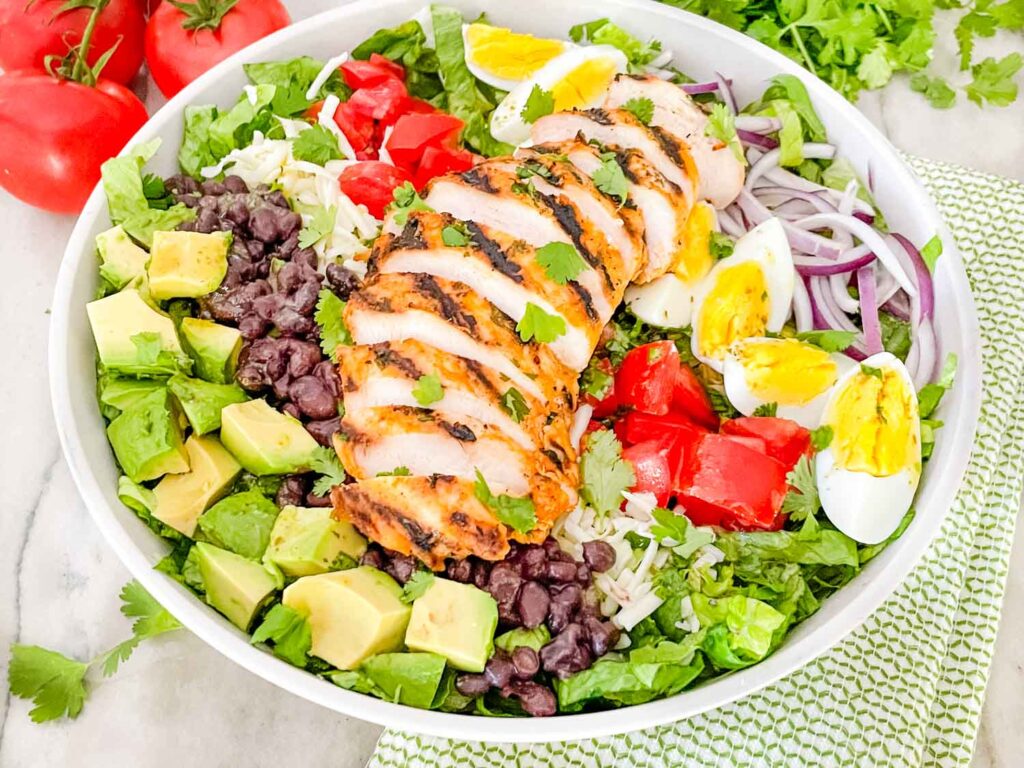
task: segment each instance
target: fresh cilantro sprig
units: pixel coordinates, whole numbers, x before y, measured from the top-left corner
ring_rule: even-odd
[[[566,322],[561,316],[548,314],[538,306],[531,302],[527,302],[523,316],[517,324],[516,330],[522,341],[527,342],[534,340],[540,343],[551,343],[566,333]]]
[[[403,587],[402,594],[399,599],[406,604],[410,604],[423,595],[434,582],[436,577],[430,571],[424,570],[416,570]]]
[[[622,446],[612,431],[601,430],[590,433],[586,442],[586,448],[580,460],[580,468],[582,484],[580,490],[581,495],[588,505],[601,515],[606,515],[618,510],[622,502],[622,492],[627,490],[635,484],[635,477],[632,465],[622,458]]]
[[[10,692],[17,697],[31,700],[35,706],[29,713],[32,721],[39,723],[66,717],[73,719],[80,714],[89,694],[87,675],[93,668],[100,668],[104,677],[113,675],[143,641],[180,628],[180,623],[152,598],[138,582],[132,581],[124,586],[120,594],[122,614],[133,620],[131,637],[88,662],[83,662],[69,658],[58,652],[33,645],[12,644],[8,678]]]
[[[592,175],[592,179],[596,187],[607,196],[617,199],[620,205],[624,205],[628,197],[628,182],[622,169],[618,164],[615,154],[611,152],[603,152],[600,158],[601,164]]]
[[[325,496],[329,494],[333,487],[343,484],[347,475],[334,450],[322,446],[318,447],[309,463],[309,469],[321,475],[314,482],[312,490],[316,496]]]
[[[412,394],[420,406],[426,407],[444,398],[444,390],[440,378],[437,374],[427,374],[419,377],[412,390]]]
[[[831,353],[841,352],[851,346],[856,338],[856,332],[836,330],[817,330],[801,332],[795,336],[799,340],[817,346],[826,352]]]
[[[500,403],[503,410],[517,423],[521,423],[523,419],[527,416],[530,410],[522,394],[515,387],[510,387],[502,396]]]
[[[407,182],[400,187],[395,188],[393,195],[393,202],[390,210],[394,212],[394,222],[401,227],[407,223],[409,213],[415,211],[433,212],[433,208],[426,204],[419,195],[411,182]]]
[[[521,111],[521,116],[524,122],[528,124],[532,124],[542,117],[553,113],[555,107],[554,98],[552,93],[543,89],[535,83]]]
[[[717,139],[730,148],[738,161],[745,164],[746,161],[742,146],[736,131],[735,117],[723,103],[716,103],[712,107],[705,129],[706,135]]]
[[[624,103],[622,108],[630,112],[641,122],[646,125],[650,124],[653,118],[654,112],[654,103],[650,98],[645,97],[641,98],[631,98]]]
[[[573,245],[561,242],[551,242],[537,249],[536,254],[537,261],[544,269],[549,278],[560,285],[564,285],[570,281],[575,279],[587,268],[587,264]]]
[[[483,475],[477,469],[474,490],[476,498],[482,503],[493,511],[498,520],[517,531],[525,533],[534,529],[537,524],[535,505],[529,496],[521,497],[514,497],[506,494],[494,495],[491,491]]]
[[[816,515],[821,505],[813,469],[808,457],[804,454],[787,476],[787,481],[790,489],[783,502],[781,511],[789,515],[795,521],[805,520]]]
[[[310,220],[305,224],[299,234],[298,244],[299,248],[309,248],[334,231],[337,211],[337,206],[318,206],[312,213]]]
[[[296,160],[311,162],[318,165],[323,165],[332,160],[342,159],[342,155],[337,138],[331,131],[321,125],[317,124],[300,132],[292,141],[292,153]]]
[[[337,347],[342,346],[350,346],[354,342],[345,324],[343,314],[346,304],[328,288],[323,288],[320,293],[314,316],[315,321],[320,328],[320,343],[323,353],[329,357],[332,362],[337,362]]]
[[[308,653],[311,647],[311,629],[306,619],[295,610],[278,602],[267,612],[262,622],[252,635],[250,642],[253,644],[271,642],[274,654],[300,668],[305,667],[308,660]]]
[[[671,548],[679,557],[688,558],[699,548],[715,541],[716,535],[711,527],[699,527],[691,523],[686,516],[658,506],[650,513],[655,522],[649,529],[656,541]]]

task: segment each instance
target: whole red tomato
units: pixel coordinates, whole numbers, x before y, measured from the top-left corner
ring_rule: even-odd
[[[50,55],[63,56],[71,45],[78,45],[91,12],[91,8],[83,7],[61,12],[64,0],[3,0],[0,4],[0,68],[9,71],[24,69],[44,70],[44,59]],[[117,43],[117,48],[102,70],[102,77],[123,84],[130,82],[142,65],[145,24],[142,0],[111,0],[100,12],[93,32],[87,60],[90,67],[108,50]]]
[[[157,7],[147,23],[145,38],[145,51],[151,74],[162,93],[169,98],[219,62],[252,43],[290,24],[290,18],[280,0],[168,0]]]
[[[100,177],[100,166],[107,159],[117,154],[146,120],[145,108],[135,95],[116,83],[100,80],[95,87],[52,77],[44,73],[24,70],[0,75],[0,185],[14,196],[34,206],[61,213],[79,212]]]

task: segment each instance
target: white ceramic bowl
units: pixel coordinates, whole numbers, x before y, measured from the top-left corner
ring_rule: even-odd
[[[675,53],[677,67],[696,78],[710,78],[716,70],[733,78],[738,96],[743,104],[760,94],[767,79],[779,73],[794,73],[805,82],[833,141],[866,179],[870,169],[879,204],[890,224],[920,244],[939,231],[946,246],[936,276],[937,330],[944,352],[956,352],[961,360],[956,387],[943,403],[944,426],[920,488],[915,521],[902,537],[794,631],[781,648],[764,662],[671,698],[614,711],[539,719],[484,718],[427,711],[392,704],[342,689],[302,671],[249,644],[248,638],[179,584],[152,569],[166,548],[116,497],[117,472],[95,398],[94,347],[83,307],[94,295],[97,279],[93,237],[110,225],[102,190],[93,192],[70,239],[58,279],[51,322],[50,373],[56,422],[67,460],[79,490],[99,528],[135,577],[184,625],[230,659],[290,692],[338,711],[376,723],[446,737],[509,742],[568,740],[618,733],[678,720],[741,698],[816,658],[853,630],[892,593],[929,544],[953,498],[967,463],[980,403],[980,355],[975,310],[961,260],[930,199],[884,137],[849,103],[794,63],[745,36],[696,16],[642,0],[584,0],[554,4],[544,0],[449,0],[472,18],[484,10],[492,22],[547,36],[564,37],[572,24],[607,16],[641,37],[655,37]],[[377,29],[405,21],[423,6],[424,0],[363,0],[302,21],[238,53],[183,90],[148,122],[132,143],[162,137],[163,145],[150,167],[165,176],[175,172],[183,109],[190,103],[233,104],[245,83],[241,63],[306,55],[324,59],[353,47]]]

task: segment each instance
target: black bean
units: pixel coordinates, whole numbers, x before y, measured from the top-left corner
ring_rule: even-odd
[[[314,419],[327,419],[337,414],[337,406],[336,401],[320,378],[311,375],[307,375],[296,379],[289,384],[288,395],[294,403],[308,417]]]
[[[304,425],[306,429],[317,441],[320,445],[331,448],[333,435],[340,431],[340,417],[335,417],[330,419],[309,421]]]
[[[555,675],[562,680],[577,672],[587,668],[594,660],[581,624],[569,624],[550,642],[541,649],[540,658],[543,669],[547,672]]]
[[[303,478],[297,475],[293,475],[285,478],[278,490],[275,499],[277,506],[282,508],[290,505],[295,506],[299,506],[303,503],[306,492],[306,484]]]
[[[490,566],[486,561],[480,560],[473,563],[473,581],[474,585],[481,589],[486,589],[489,580]]]
[[[384,570],[398,582],[404,585],[418,568],[418,561],[412,557],[396,553],[391,556],[389,561],[385,563]]]
[[[509,683],[515,671],[514,666],[510,658],[506,655],[499,651],[487,663],[485,667],[484,674],[485,678],[495,687],[503,687]]]
[[[254,313],[243,316],[238,323],[238,329],[244,339],[251,340],[262,337],[269,330],[270,324],[265,320]]]
[[[293,339],[283,339],[278,342],[284,347],[288,360],[288,372],[293,376],[304,376],[315,372],[316,366],[322,361],[322,353],[319,346],[312,342]]]
[[[562,586],[550,587],[551,601],[549,605],[547,622],[551,631],[556,634],[564,630],[570,623],[582,600],[582,590],[579,585],[573,583]]]
[[[564,562],[552,560],[546,564],[545,571],[545,575],[550,581],[564,583],[575,581],[577,576],[577,565],[573,562]]]
[[[328,264],[326,268],[326,278],[329,285],[333,292],[341,299],[347,301],[352,293],[359,288],[359,279],[355,272],[339,264]]]
[[[473,573],[473,567],[472,562],[468,559],[463,559],[459,560],[449,560],[446,566],[446,574],[448,578],[461,583],[467,583],[471,581]]]
[[[620,630],[610,622],[591,617],[583,618],[582,625],[589,640],[590,647],[595,657],[600,657],[606,654],[615,644],[619,640]]]
[[[250,218],[249,225],[252,235],[255,239],[265,242],[275,242],[284,239],[282,223],[283,213],[275,207],[263,207],[254,212]]]
[[[323,381],[325,385],[334,397],[340,397],[341,393],[341,381],[336,366],[329,361],[322,361],[316,365],[312,373]]]
[[[290,385],[293,378],[288,374],[285,375],[276,380],[272,384],[272,389],[276,397],[282,400],[287,399],[289,395]]]
[[[546,567],[548,556],[543,547],[532,545],[523,550],[519,558],[524,578],[536,580],[541,579],[546,577]]]
[[[484,695],[491,688],[491,684],[483,674],[461,674],[456,678],[455,687],[462,695],[475,698]]]
[[[284,334],[290,336],[298,336],[307,334],[314,329],[314,321],[310,318],[303,315],[290,307],[284,307],[275,313],[273,320],[274,325]]]
[[[512,651],[511,658],[514,669],[514,677],[520,680],[527,680],[533,677],[540,669],[540,659],[538,653],[533,648],[526,646],[519,646]]]
[[[547,616],[548,610],[551,600],[548,589],[536,581],[528,581],[522,585],[517,598],[516,608],[523,625],[528,628],[534,628],[541,625]]]
[[[259,318],[268,323],[272,321],[277,312],[284,308],[286,299],[281,293],[273,293],[259,297],[253,301],[252,306],[253,310]]]
[[[580,563],[576,565],[576,582],[584,586],[589,585],[592,579],[591,569],[584,563]]]
[[[557,710],[557,702],[554,693],[548,688],[534,682],[516,682],[502,689],[502,695],[507,698],[518,698],[524,712],[532,716],[553,716]]]
[[[226,185],[215,180],[206,180],[201,183],[200,187],[204,195],[223,195],[227,190]]]
[[[223,181],[224,188],[229,192],[236,194],[245,194],[249,192],[248,187],[243,179],[235,175],[226,175]]]
[[[315,251],[310,248],[305,248],[301,249],[297,248],[297,234],[294,245],[290,237],[281,246],[282,253],[287,253],[292,262],[314,269],[318,268],[319,259]]]
[[[307,507],[331,507],[332,503],[329,495],[327,496],[319,496],[311,492],[306,496],[305,503]]]
[[[303,414],[300,408],[295,403],[287,402],[281,406],[281,410],[287,414],[298,420],[302,419]]]
[[[583,554],[584,560],[591,570],[598,573],[605,572],[615,565],[616,553],[612,546],[604,541],[588,541],[583,544]]]
[[[562,551],[557,541],[553,538],[548,537],[542,545],[549,557],[556,557],[562,555]]]
[[[360,558],[360,565],[370,566],[379,569],[383,569],[384,562],[385,558],[383,553],[377,545],[371,544]]]

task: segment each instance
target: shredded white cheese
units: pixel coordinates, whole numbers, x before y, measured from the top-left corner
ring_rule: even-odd
[[[582,404],[576,410],[570,432],[570,441],[575,450],[579,451],[581,441],[582,437],[586,430],[594,411],[593,405]]]
[[[305,95],[306,101],[313,101],[316,97],[321,88],[338,68],[349,59],[349,54],[345,52],[328,60],[315,77]]]
[[[356,154],[348,139],[334,121],[334,115],[341,102],[337,96],[332,94],[325,99],[323,106],[318,116],[318,123],[336,136],[341,153],[347,159],[351,161],[356,161]]]
[[[390,125],[385,130],[378,154],[378,157],[380,161],[394,166],[395,164],[386,148],[386,146],[394,129],[394,125]]]

